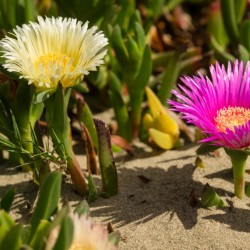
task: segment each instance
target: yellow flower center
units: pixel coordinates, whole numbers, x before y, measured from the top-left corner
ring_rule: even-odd
[[[69,250],[96,250],[96,248],[91,244],[86,243],[82,244],[73,243],[70,247]]]
[[[62,72],[64,72],[67,65],[70,64],[69,69],[71,71],[72,71],[74,67],[73,66],[71,62],[70,63],[71,57],[70,59],[67,55],[60,53],[52,52],[45,55],[40,56],[34,63],[35,68],[38,72],[39,68],[39,65],[43,66],[41,67],[47,70],[45,71],[48,71],[48,68],[52,66],[51,65],[55,64],[57,67],[61,67],[62,68]]]
[[[245,108],[241,107],[229,107],[227,108],[223,108],[217,111],[217,116],[215,117],[216,127],[220,132],[226,132],[226,129],[231,129],[229,130],[234,131],[234,127],[237,127],[246,124],[250,119],[250,109]]]

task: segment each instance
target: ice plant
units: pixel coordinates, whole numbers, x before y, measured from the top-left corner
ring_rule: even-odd
[[[174,147],[179,138],[179,129],[178,125],[174,119],[168,114],[166,109],[163,106],[160,101],[153,92],[150,88],[146,87],[146,93],[148,100],[150,111],[150,113],[146,113],[143,119],[143,124],[146,129],[148,129],[151,139],[160,147],[164,149],[170,149]]]
[[[43,18],[40,16],[37,18],[38,22],[32,22],[25,24],[21,27],[17,26],[13,31],[13,35],[4,37],[0,43],[5,61],[3,65],[9,72],[15,72],[19,74],[20,78],[24,78],[28,80],[29,84],[33,83],[38,90],[47,89],[56,89],[59,81],[64,88],[74,86],[80,78],[87,74],[92,70],[96,70],[96,67],[103,63],[103,58],[107,50],[103,48],[107,45],[107,40],[101,31],[96,32],[98,27],[94,26],[88,29],[88,22],[84,23],[75,19],[58,17],[59,18]]]
[[[36,92],[44,95],[43,99],[46,110],[46,118],[51,136],[56,150],[61,156],[65,157],[67,164],[67,169],[71,175],[73,181],[78,192],[82,195],[86,193],[86,185],[84,177],[73,151],[70,139],[70,121],[67,115],[67,110],[71,89],[73,87],[80,82],[84,75],[97,68],[103,61],[106,51],[107,40],[101,31],[97,31],[97,27],[95,26],[88,29],[88,22],[84,23],[75,19],[58,17],[58,18],[39,17],[37,22],[31,22],[13,30],[13,34],[2,39],[0,43],[1,49],[5,62],[3,65],[8,71],[16,73],[28,81],[28,84],[33,84],[36,88]],[[51,97],[48,98],[48,92]]]
[[[109,236],[107,231],[103,226],[96,224],[93,223],[90,218],[85,215],[72,214],[71,217],[74,226],[73,239],[70,247],[69,250],[88,250],[86,249],[93,250],[115,250],[118,248],[109,240]]]
[[[182,93],[174,90],[172,91],[179,101],[168,100],[174,110],[180,112],[186,120],[200,128],[207,137],[201,141],[225,148],[226,153],[230,156],[233,165],[234,181],[234,192],[237,197],[243,198],[244,194],[245,180],[244,182],[245,167],[248,154],[247,148],[250,144],[250,61],[246,65],[244,69],[244,63],[237,60],[232,64],[228,63],[227,70],[224,65],[217,64],[210,67],[211,79],[202,75],[190,77],[186,76],[181,78],[184,84],[180,84],[179,87],[182,91]]]

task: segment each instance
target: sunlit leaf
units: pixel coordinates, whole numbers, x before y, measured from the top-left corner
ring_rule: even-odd
[[[48,220],[52,214],[56,212],[60,196],[62,176],[60,172],[54,171],[56,172],[53,172],[48,175],[40,189],[39,197],[33,214],[31,220],[31,240],[36,230],[39,224],[42,219]]]
[[[168,134],[162,132],[153,128],[150,128],[149,131],[150,136],[155,144],[159,146],[160,148],[168,150],[169,149],[171,149],[175,146],[173,138]]]
[[[161,113],[164,113],[165,111],[165,110],[162,104],[158,98],[154,93],[149,87],[146,87],[146,92],[149,106],[152,116],[155,117]]]
[[[217,206],[218,207],[224,207],[225,205],[225,204],[218,194],[214,191],[212,187],[210,187],[207,183],[206,186],[204,188],[201,199],[202,206],[207,207]]]

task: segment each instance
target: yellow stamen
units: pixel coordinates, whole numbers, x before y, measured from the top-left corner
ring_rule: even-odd
[[[236,130],[233,128],[236,127],[246,124],[250,119],[250,109],[245,108],[241,107],[230,107],[230,106],[227,108],[223,108],[217,111],[217,115],[215,118],[216,126],[219,131],[224,132],[228,129],[232,131]]]
[[[54,64],[58,67],[60,67],[62,68],[62,72],[64,72],[67,65],[70,63],[70,65],[69,70],[72,71],[74,67],[70,61],[71,60],[67,55],[59,53],[52,52],[45,55],[40,56],[34,63],[35,69],[38,71],[40,64],[46,71],[50,70],[47,68],[52,67],[50,66]]]

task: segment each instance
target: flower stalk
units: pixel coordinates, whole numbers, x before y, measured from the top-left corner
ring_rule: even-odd
[[[49,132],[53,142],[55,148],[58,154],[65,157],[67,165],[67,170],[70,174],[73,182],[77,191],[81,195],[87,194],[87,187],[83,173],[73,151],[70,136],[70,120],[67,114],[67,109],[71,91],[70,87],[64,90],[61,84],[58,84],[56,92],[49,98],[45,100],[46,114],[46,119],[48,124]]]
[[[246,161],[249,155],[242,150],[233,150],[225,148],[225,151],[230,158],[231,158],[233,170],[234,182],[234,193],[238,198],[242,199],[244,198],[245,188],[245,173]]]

